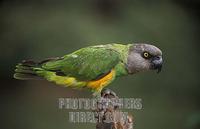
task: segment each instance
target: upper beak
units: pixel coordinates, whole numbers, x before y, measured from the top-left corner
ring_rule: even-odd
[[[162,68],[163,61],[162,56],[155,56],[152,60],[152,65],[153,69],[158,70],[157,73],[161,72]]]

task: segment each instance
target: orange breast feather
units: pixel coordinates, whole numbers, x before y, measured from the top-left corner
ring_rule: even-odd
[[[108,74],[103,77],[99,79],[94,81],[90,81],[87,83],[87,87],[95,90],[100,91],[106,86],[114,79],[115,75],[115,71],[113,68]]]

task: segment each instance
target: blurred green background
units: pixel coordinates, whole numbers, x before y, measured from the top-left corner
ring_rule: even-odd
[[[198,73],[200,64],[198,49],[200,27],[199,10],[200,1],[196,0],[120,0],[36,0],[0,0],[0,41],[1,45],[0,58],[1,95],[0,99],[1,103],[0,109],[1,115],[1,129],[64,129],[69,128],[94,129],[96,124],[73,124],[68,122],[68,110],[58,110],[58,98],[63,97],[92,97],[90,92],[85,90],[81,91],[72,90],[68,88],[59,87],[47,81],[21,81],[13,79],[13,75],[16,64],[24,59],[29,59],[40,60],[50,57],[62,56],[80,48],[91,45],[111,43],[128,43],[141,42],[150,43],[155,45],[162,49],[164,57],[164,62],[163,71],[159,74],[152,72],[143,73],[131,76],[120,78],[110,85],[110,88],[116,92],[121,97],[129,97],[142,98],[143,110],[129,110],[134,116],[135,129],[200,129],[200,107],[199,103],[200,95],[200,82]]]

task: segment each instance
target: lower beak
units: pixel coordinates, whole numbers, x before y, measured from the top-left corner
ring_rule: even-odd
[[[160,65],[157,69],[157,73],[160,73],[162,69],[162,65]]]
[[[158,71],[157,72],[157,73],[161,72],[162,68],[163,60],[161,56],[156,56],[158,57],[154,57],[152,61],[152,68]]]

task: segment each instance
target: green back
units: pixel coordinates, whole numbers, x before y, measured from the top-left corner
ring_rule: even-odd
[[[107,73],[113,68],[121,61],[122,61],[121,56],[121,54],[110,46],[111,45],[98,45],[100,46],[95,46],[79,49],[81,50],[76,51],[71,54],[65,56],[61,59],[56,61],[51,61],[44,64],[42,66],[44,69],[58,72],[62,72],[64,75],[74,77],[79,80],[84,80],[84,81],[97,79],[98,77],[103,75]]]

